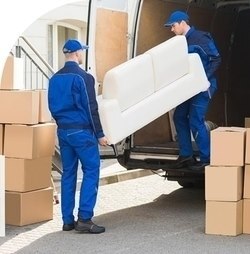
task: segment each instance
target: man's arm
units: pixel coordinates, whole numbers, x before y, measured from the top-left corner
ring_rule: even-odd
[[[95,87],[94,86],[95,82],[93,76],[89,74],[87,74],[86,77],[89,80],[86,80],[86,85],[89,101],[90,110],[92,123],[95,133],[98,139],[99,139],[105,136],[104,135],[101,124],[99,116],[97,100],[96,99]]]
[[[207,69],[206,72],[208,79],[212,77],[215,73],[219,66],[221,62],[221,57],[215,44],[213,39],[212,39],[211,35],[207,33],[205,37],[206,42],[204,46],[204,49],[208,56],[209,64]]]

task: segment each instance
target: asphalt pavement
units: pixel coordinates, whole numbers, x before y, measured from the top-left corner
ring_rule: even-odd
[[[235,237],[212,235],[204,234],[205,214],[204,189],[182,189],[177,182],[168,181],[148,171],[138,170],[128,172],[119,166],[114,159],[103,164],[102,179],[113,176],[113,183],[105,182],[100,186],[94,218],[95,222],[106,227],[106,232],[99,235],[80,234],[74,231],[63,232],[60,210],[60,205],[54,205],[54,217],[51,221],[20,227],[6,226],[6,237],[0,238],[0,254],[12,253],[27,254],[40,253],[44,254],[65,253],[81,253],[92,254],[96,253],[109,254],[136,254],[140,253],[147,254],[183,253],[187,254],[204,253],[218,254],[231,253],[249,253],[250,247],[250,235],[242,235]],[[117,175],[124,175],[120,179]],[[56,180],[56,185],[61,184]],[[128,175],[127,180],[124,174]]]

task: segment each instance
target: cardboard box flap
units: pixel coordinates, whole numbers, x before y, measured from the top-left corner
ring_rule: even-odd
[[[246,128],[240,127],[236,127],[232,126],[234,127],[219,127],[211,131],[226,132],[245,132],[246,130]]]

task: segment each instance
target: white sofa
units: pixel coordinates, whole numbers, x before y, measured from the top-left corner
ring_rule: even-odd
[[[188,54],[186,40],[184,36],[176,36],[166,41],[144,53],[108,71],[104,78],[102,95],[98,96],[98,100],[100,117],[104,132],[109,140],[110,144],[116,144],[143,127],[198,93],[207,89],[209,84],[199,56],[196,54]]]

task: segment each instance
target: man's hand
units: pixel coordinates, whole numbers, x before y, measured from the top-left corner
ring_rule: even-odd
[[[99,144],[102,146],[107,146],[108,144],[108,140],[105,136],[103,137],[98,139]]]

